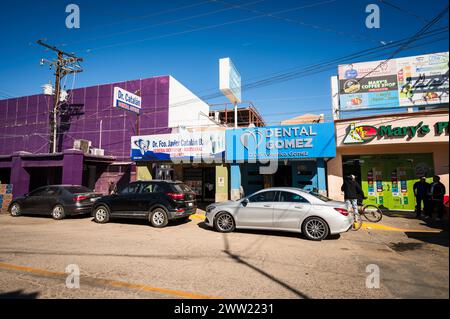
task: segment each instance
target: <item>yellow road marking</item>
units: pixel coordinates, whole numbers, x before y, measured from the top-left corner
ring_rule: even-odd
[[[168,289],[164,288],[154,287],[148,285],[129,283],[121,281],[112,280],[95,278],[85,278],[90,282],[100,285],[115,287],[120,287],[150,292],[154,292],[162,294],[169,295],[186,298],[195,299],[217,299],[219,298],[200,294],[176,290]],[[0,263],[0,269],[18,271],[35,274],[47,277],[67,277],[68,274],[60,272],[49,271],[47,270],[29,267],[4,263]]]
[[[439,233],[442,231],[438,230],[432,230],[420,229],[422,230],[416,229],[405,229],[388,226],[380,224],[374,223],[363,222],[362,227],[362,228],[372,230],[395,231],[393,232],[412,232],[433,233]]]

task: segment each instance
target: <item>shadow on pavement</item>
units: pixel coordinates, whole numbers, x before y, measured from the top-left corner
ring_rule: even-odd
[[[39,292],[27,293],[23,292],[23,290],[17,290],[15,291],[3,293],[0,293],[0,299],[35,299],[39,296]]]
[[[150,222],[146,219],[140,219],[128,218],[130,219],[124,218],[115,218],[109,220],[108,223],[115,224],[139,225],[150,227],[152,227],[151,226]],[[193,222],[189,219],[179,219],[175,220],[171,220],[166,227],[172,227]],[[91,222],[95,223],[95,221],[92,217]]]
[[[227,234],[223,233],[224,244],[224,248],[223,252],[236,262],[245,266],[255,271],[288,290],[293,293],[300,298],[305,299],[310,299],[307,295],[284,282],[263,270],[249,263],[244,260],[237,254],[232,253],[230,249],[227,237]]]
[[[46,219],[53,220],[51,213],[46,214],[44,213],[35,214],[29,213],[24,213],[17,217],[12,217],[15,218],[26,217],[30,217],[38,219]],[[62,221],[68,219],[83,219],[91,217],[91,215],[89,212],[88,214],[84,214],[70,215],[66,216]]]
[[[419,225],[429,227],[425,230],[438,230],[442,231],[438,233],[434,232],[405,232],[408,238],[415,239],[423,242],[424,243],[439,245],[446,247],[449,247],[449,222],[448,218],[444,218],[444,219],[440,221],[436,221],[435,219],[431,218],[426,219],[422,217],[418,219],[414,211],[391,211],[387,209],[383,209],[383,214],[389,217],[396,218],[400,218],[416,220],[420,221]],[[398,251],[403,251],[412,250],[420,248],[424,244],[420,243],[415,244],[413,243],[403,243],[394,243],[391,248]]]
[[[424,244],[425,243],[419,243],[403,242],[399,242],[397,243],[393,243],[389,244],[389,247],[395,251],[400,252],[411,251],[422,248]]]
[[[449,247],[449,235],[448,230],[446,231],[442,231],[439,233],[414,232],[405,232],[409,239],[410,238],[414,239],[419,240],[425,243],[438,245],[446,247]]]
[[[256,234],[270,236],[282,237],[299,238],[307,240],[304,236],[304,235],[300,233],[279,231],[273,230],[264,230],[242,229],[237,229],[233,231],[235,232],[233,233],[239,233]],[[198,227],[209,231],[215,231],[214,229],[208,226],[207,226],[205,222],[200,222],[199,224],[198,222]],[[326,238],[325,241],[330,240],[335,240],[340,238],[340,234],[335,234],[337,235],[331,235]]]
[[[416,213],[412,211],[398,211],[390,210],[384,207],[379,206],[385,216],[395,218],[401,218],[412,219],[416,219]]]

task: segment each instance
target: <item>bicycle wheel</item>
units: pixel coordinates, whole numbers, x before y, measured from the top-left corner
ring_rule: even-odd
[[[355,231],[359,230],[362,226],[362,219],[361,214],[357,214],[353,213],[353,217],[354,221],[353,220],[352,230]]]
[[[362,213],[365,217],[368,220],[372,222],[378,222],[382,219],[383,215],[381,210],[375,205],[365,205],[363,208]]]

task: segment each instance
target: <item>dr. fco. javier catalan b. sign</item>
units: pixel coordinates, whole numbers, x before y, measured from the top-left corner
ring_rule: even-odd
[[[135,113],[139,114],[139,113],[141,109],[142,99],[141,97],[137,95],[127,91],[119,87],[114,87],[113,103],[113,107],[122,109]]]

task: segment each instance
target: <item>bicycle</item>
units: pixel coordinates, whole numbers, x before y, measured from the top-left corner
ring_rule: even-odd
[[[378,206],[371,204],[369,204],[365,205],[358,201],[358,209],[361,213],[368,221],[377,223],[378,222],[382,220],[383,214],[381,210]]]
[[[355,231],[359,230],[362,226],[362,218],[360,213],[356,214],[353,208],[353,207],[349,210],[349,214],[351,214],[353,218],[352,229],[354,231]],[[358,212],[359,210],[359,204],[358,206]]]

